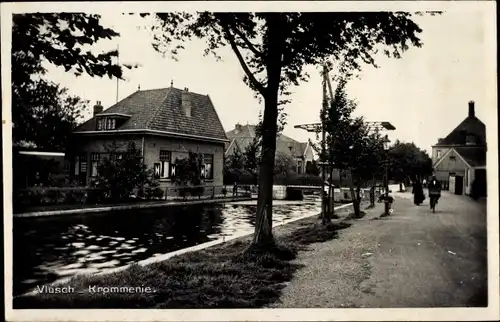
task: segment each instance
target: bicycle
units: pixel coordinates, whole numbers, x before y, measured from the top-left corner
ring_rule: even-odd
[[[435,213],[435,209],[439,196],[437,195],[431,195],[429,196],[430,200],[430,206],[432,210],[433,213]]]
[[[435,213],[436,199],[435,197],[431,197],[430,200],[430,206],[432,210],[433,213]]]

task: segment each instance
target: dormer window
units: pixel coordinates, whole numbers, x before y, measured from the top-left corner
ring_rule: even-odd
[[[106,118],[102,118],[97,120],[97,129],[98,131],[103,130],[115,130],[116,128],[116,120],[117,119],[108,117]]]

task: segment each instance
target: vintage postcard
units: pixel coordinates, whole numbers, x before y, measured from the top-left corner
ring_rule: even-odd
[[[10,321],[254,321],[499,320],[499,258],[496,3],[492,1],[170,1],[166,2],[57,2],[1,3],[3,173],[6,319]]]

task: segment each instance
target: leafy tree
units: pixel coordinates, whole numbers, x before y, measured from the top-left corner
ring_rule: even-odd
[[[274,174],[277,175],[281,174],[286,176],[291,172],[293,167],[295,163],[294,159],[288,154],[283,152],[277,152],[274,167]]]
[[[176,169],[176,173],[174,177],[173,175],[172,182],[181,186],[185,186],[189,185],[198,186],[201,184],[201,168],[202,162],[201,155],[197,153],[190,152],[188,158],[178,159],[175,161]]]
[[[22,97],[22,104],[29,106],[29,110],[23,110],[21,114],[13,113],[14,117],[22,117],[25,122],[15,122],[13,130],[14,145],[26,146],[25,142],[31,142],[35,148],[63,150],[66,148],[71,132],[81,119],[83,110],[87,107],[89,102],[78,97],[69,95],[66,88],[62,88],[58,85],[42,80],[38,80],[30,90],[30,95]],[[27,115],[21,115],[26,111]]]
[[[389,173],[390,177],[399,182],[408,184],[408,180],[430,175],[432,172],[432,161],[426,151],[419,148],[412,142],[410,143],[397,140],[389,149],[389,159],[391,164]]]
[[[68,96],[66,90],[44,79],[46,72],[45,63],[63,67],[67,72],[71,72],[78,76],[85,73],[91,76],[97,76],[122,77],[122,67],[130,68],[135,67],[130,65],[118,65],[112,61],[118,54],[116,50],[105,53],[96,54],[90,51],[89,47],[102,39],[110,39],[120,35],[109,28],[105,28],[100,25],[100,16],[80,13],[31,13],[13,15],[12,46],[12,104],[13,138],[14,143],[26,141],[33,142],[39,147],[60,147],[65,144],[64,140],[72,128],[86,102],[77,97]]]
[[[255,179],[257,181],[260,162],[260,154],[259,141],[259,137],[255,137],[249,145],[245,149],[243,153],[243,164],[244,169],[250,173]]]
[[[244,81],[264,102],[264,109],[262,125],[262,149],[259,173],[259,189],[255,232],[252,244],[260,246],[274,242],[272,232],[272,191],[277,132],[278,106],[288,102],[287,97],[291,87],[307,79],[308,75],[304,71],[305,65],[319,65],[330,59],[342,62],[343,69],[349,71],[361,69],[361,62],[375,66],[375,54],[382,48],[386,55],[397,58],[412,45],[420,47],[421,42],[417,35],[422,31],[411,19],[411,14],[403,12],[344,12],[304,13],[296,12],[286,13],[270,12],[248,13],[220,13],[202,12],[197,14],[183,13],[155,13],[158,24],[153,47],[163,53],[170,52],[175,56],[179,50],[183,48],[182,43],[194,37],[207,40],[206,55],[212,54],[219,59],[218,51],[221,47],[228,46],[233,50],[245,73]]]
[[[323,159],[334,165],[338,169],[345,172],[349,172],[351,178],[350,182],[355,216],[360,217],[360,189],[366,182],[372,178],[374,172],[377,172],[381,165],[381,161],[383,150],[382,142],[379,133],[370,133],[368,127],[362,118],[353,118],[352,114],[356,107],[356,102],[348,98],[345,91],[346,79],[340,79],[334,94],[334,96],[330,103],[325,103],[326,108],[322,110],[321,117],[326,134],[324,143],[320,141],[319,145],[324,144],[326,148],[322,155]],[[330,213],[326,212],[322,217],[322,223],[330,223]],[[318,145],[314,147],[319,150]]]
[[[145,183],[149,183],[152,173],[146,166],[143,161],[141,151],[137,149],[134,142],[128,142],[126,152],[121,153],[122,159],[115,158],[118,148],[115,144],[105,148],[110,153],[110,157],[105,159],[99,163],[97,170],[98,174],[96,179],[93,184],[96,187],[101,188],[109,192],[109,196],[112,201],[120,201],[128,199],[133,194],[134,190],[141,189]]]
[[[306,164],[306,174],[308,174],[312,175],[317,176],[320,174],[320,170],[315,159],[311,162]]]
[[[231,169],[236,169],[240,170],[243,169],[244,165],[244,158],[242,153],[238,150],[237,149],[234,153],[227,158],[228,163],[228,167]]]

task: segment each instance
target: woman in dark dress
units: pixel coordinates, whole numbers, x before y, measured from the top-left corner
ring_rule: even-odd
[[[415,181],[413,184],[413,189],[412,193],[414,194],[414,204],[416,205],[420,205],[425,199],[425,198],[422,185],[418,177]]]

